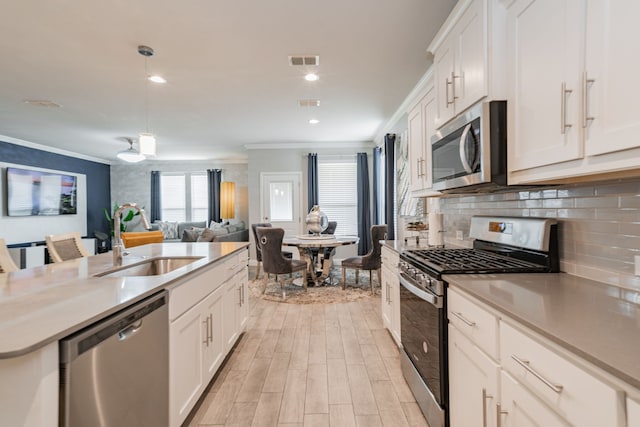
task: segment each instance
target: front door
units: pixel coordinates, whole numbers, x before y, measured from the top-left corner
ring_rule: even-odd
[[[269,173],[265,172],[261,174],[261,217],[263,222],[269,222],[275,227],[284,228],[286,237],[294,237],[302,232],[301,184],[302,176],[301,172]]]

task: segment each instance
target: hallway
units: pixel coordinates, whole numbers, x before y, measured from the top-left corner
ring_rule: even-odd
[[[251,300],[251,313],[247,330],[204,396],[199,408],[185,424],[192,427],[203,426],[301,426],[307,427],[326,426],[336,427],[349,426],[376,427],[428,426],[401,373],[398,349],[386,329],[382,326],[379,295],[348,303],[327,305],[294,305],[255,299]]]

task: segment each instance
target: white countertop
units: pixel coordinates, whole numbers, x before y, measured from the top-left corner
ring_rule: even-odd
[[[136,263],[146,258],[163,257],[195,256],[203,258],[187,266],[162,275],[139,277],[94,277],[94,275],[113,268],[112,254],[108,253],[55,264],[51,264],[0,275],[0,358],[9,358],[27,353],[70,334],[90,324],[163,289],[168,288],[188,274],[200,269],[248,246],[249,242],[192,243],[177,243],[170,243],[146,245],[127,249],[131,253],[124,257],[123,265]]]
[[[640,388],[640,293],[564,273],[552,274],[494,274],[444,275],[443,279],[451,286],[461,289],[481,301],[631,385]]]

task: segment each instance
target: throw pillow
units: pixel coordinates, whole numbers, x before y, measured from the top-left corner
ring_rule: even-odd
[[[196,242],[198,239],[200,234],[196,229],[192,228],[193,229],[184,229],[181,241],[184,242]]]
[[[160,231],[162,231],[164,239],[177,239],[182,237],[178,235],[178,222],[171,222],[161,221],[158,222]]]
[[[226,229],[215,229],[215,230],[207,228],[208,229],[205,229],[197,240],[199,242],[211,242],[217,236],[223,235],[228,233]]]

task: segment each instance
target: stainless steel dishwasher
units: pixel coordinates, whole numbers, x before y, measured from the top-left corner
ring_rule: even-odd
[[[68,427],[101,426],[136,426],[168,426],[168,317],[167,292],[161,292],[119,312],[60,341],[60,426]]]

